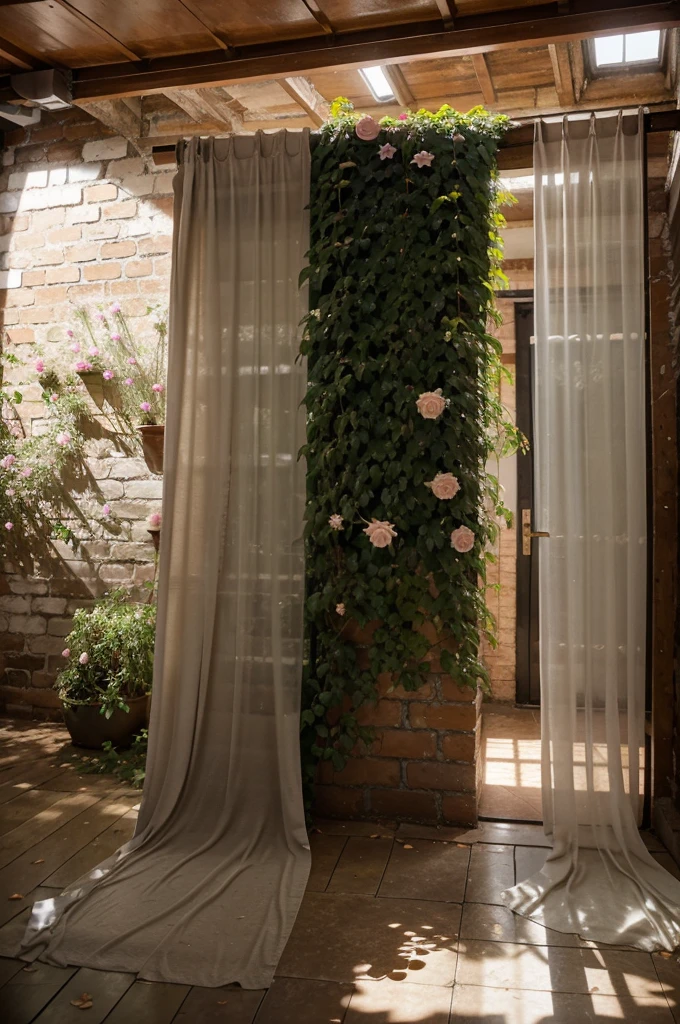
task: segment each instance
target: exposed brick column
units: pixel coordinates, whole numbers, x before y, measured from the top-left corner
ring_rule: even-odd
[[[409,692],[400,687],[390,691],[388,677],[383,680],[380,698],[374,706],[363,709],[358,716],[361,724],[375,728],[375,741],[367,752],[357,750],[342,772],[335,772],[327,762],[320,766],[315,808],[319,814],[334,817],[373,819],[384,818],[426,823],[471,825],[476,823],[481,764],[479,755],[481,694],[457,687],[448,675],[432,673],[418,691]]]

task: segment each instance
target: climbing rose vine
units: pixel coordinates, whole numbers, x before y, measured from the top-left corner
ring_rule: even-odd
[[[508,120],[477,108],[464,115],[444,106],[435,115],[425,111],[380,120],[358,115],[342,98],[334,103],[331,117],[313,140],[309,266],[302,272],[311,289],[301,352],[308,357],[307,433],[308,498],[306,514],[308,659],[303,689],[302,748],[308,782],[319,759],[329,759],[339,771],[358,740],[369,736],[357,723],[356,710],[377,697],[377,679],[383,672],[411,691],[423,684],[431,642],[421,630],[426,622],[438,631],[441,666],[459,685],[475,687],[487,679],[478,651],[482,632],[493,641],[493,624],[485,602],[485,572],[499,517],[505,515],[496,479],[485,470],[492,454],[510,451],[519,441],[499,402],[500,344],[489,332],[489,322],[498,322],[493,293],[502,283],[500,230],[504,222],[494,155]],[[370,646],[360,653],[352,639],[358,625],[373,630]]]

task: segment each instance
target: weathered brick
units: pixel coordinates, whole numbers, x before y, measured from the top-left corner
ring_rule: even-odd
[[[66,608],[66,599],[53,597],[33,597],[31,608],[35,612],[40,612],[52,615],[59,615],[63,614]]]
[[[45,187],[48,183],[48,170],[23,170],[10,173],[8,181],[8,188],[11,190],[20,190]]]
[[[75,224],[87,222],[90,223],[97,222],[100,217],[101,207],[97,204],[83,204],[83,205],[67,210],[67,222],[70,224]]]
[[[52,162],[57,162],[70,163],[78,161],[80,157],[80,147],[78,143],[67,141],[55,143],[47,148],[47,159]]]
[[[117,186],[109,183],[102,183],[84,188],[84,199],[86,203],[97,202],[108,202],[117,199],[118,195],[118,190]]]
[[[162,480],[147,479],[138,481],[132,480],[125,484],[125,498],[161,499],[163,492],[163,485]]]
[[[127,262],[125,266],[125,273],[127,277],[132,278],[150,276],[153,270],[152,262],[149,258],[145,260],[140,260]]]
[[[137,212],[137,202],[132,199],[127,199],[110,205],[103,207],[103,215],[104,219],[121,219],[134,217]]]
[[[425,823],[437,820],[438,815],[436,801],[433,793],[427,792],[416,792],[411,790],[383,789],[370,790],[370,809],[374,815]]]
[[[442,753],[446,759],[451,760],[468,762],[473,763],[478,751],[478,733],[460,733],[456,732],[447,734],[442,737]]]
[[[138,251],[139,255],[149,256],[162,255],[171,251],[172,247],[172,237],[169,235],[155,235],[151,237],[141,240],[138,244]]]
[[[47,626],[46,619],[40,616],[28,615],[10,615],[9,624],[9,630],[14,633],[35,634],[41,634],[46,632]]]
[[[28,614],[31,610],[31,602],[27,597],[12,595],[4,595],[0,597],[0,611],[8,612],[12,612],[16,614]]]
[[[428,728],[445,730],[473,731],[477,720],[477,708],[473,705],[440,704],[442,705],[413,702],[409,703],[409,720],[412,728]]]
[[[83,230],[80,226],[69,226],[56,228],[48,232],[47,238],[48,244],[58,244],[79,241]]]
[[[317,785],[315,789],[314,808],[317,813],[333,817],[358,817],[363,810],[363,794],[361,789],[331,785]]]
[[[96,260],[99,248],[97,244],[93,243],[84,243],[71,246],[66,249],[66,259],[70,262],[86,262]]]
[[[83,273],[84,279],[88,281],[109,280],[120,278],[122,271],[121,264],[112,262],[107,264],[85,265]]]
[[[48,268],[46,272],[46,282],[50,284],[72,283],[77,282],[80,278],[80,268],[76,266],[64,266],[62,267],[56,267]]]
[[[82,163],[69,166],[68,171],[68,178],[69,182],[82,182],[95,180],[101,176],[103,166],[99,163]]]
[[[376,735],[376,739],[371,752],[382,757],[392,757],[410,759],[432,758],[436,756],[437,750],[437,739],[435,733],[426,730],[388,729],[382,729]]]
[[[363,726],[370,727],[377,726],[398,726],[401,722],[401,705],[395,701],[379,700],[375,705],[362,705],[358,710],[356,716],[359,723]]]
[[[44,284],[46,280],[46,270],[27,271],[29,270],[23,272],[22,284],[24,288],[39,286]]]
[[[442,795],[442,816],[445,823],[461,825],[475,825],[477,821],[477,806],[476,793],[461,793],[453,795]]]
[[[135,255],[136,251],[136,243],[130,239],[124,241],[110,242],[102,245],[101,250],[101,258],[104,259],[114,258],[121,259]]]
[[[103,160],[114,160],[126,156],[128,147],[127,140],[119,136],[115,136],[110,138],[86,143],[82,146],[82,160],[85,162]]]
[[[72,625],[72,618],[54,617],[49,619],[47,630],[50,635],[61,637],[65,636],[70,632]]]
[[[333,772],[329,761],[325,763],[330,770],[330,778],[324,778],[322,773],[320,781],[352,786],[356,785],[363,786],[385,786],[398,787],[400,780],[400,762],[367,758],[350,758],[342,772]]]

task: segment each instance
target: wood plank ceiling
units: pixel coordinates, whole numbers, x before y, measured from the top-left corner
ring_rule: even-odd
[[[433,109],[445,102],[464,110],[480,103],[518,118],[565,110],[630,105],[674,106],[675,40],[667,39],[665,64],[657,70],[595,77],[590,74],[585,39],[598,33],[659,27],[672,37],[680,23],[680,0],[523,0],[191,0],[0,0],[0,100],[17,101],[8,76],[28,70],[55,66],[72,74],[74,101],[139,146],[171,142],[184,135],[319,125],[326,115],[330,98],[347,95],[358,109],[380,116],[422,106]],[[357,69],[372,64],[385,65],[398,102],[377,104]]]

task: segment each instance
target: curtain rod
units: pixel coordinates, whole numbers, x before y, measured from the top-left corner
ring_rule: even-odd
[[[647,111],[644,115],[644,133],[648,134],[672,131],[680,131],[680,109],[657,111]],[[508,130],[501,143],[501,149],[506,150],[532,146],[534,137],[534,128],[536,121],[542,118],[537,118],[524,123],[516,123]],[[152,146],[152,154],[153,162],[157,165],[175,163],[176,144]],[[592,110],[582,110],[571,112],[585,115],[610,113],[622,108],[618,107]],[[545,117],[557,117],[561,115],[551,115]]]

